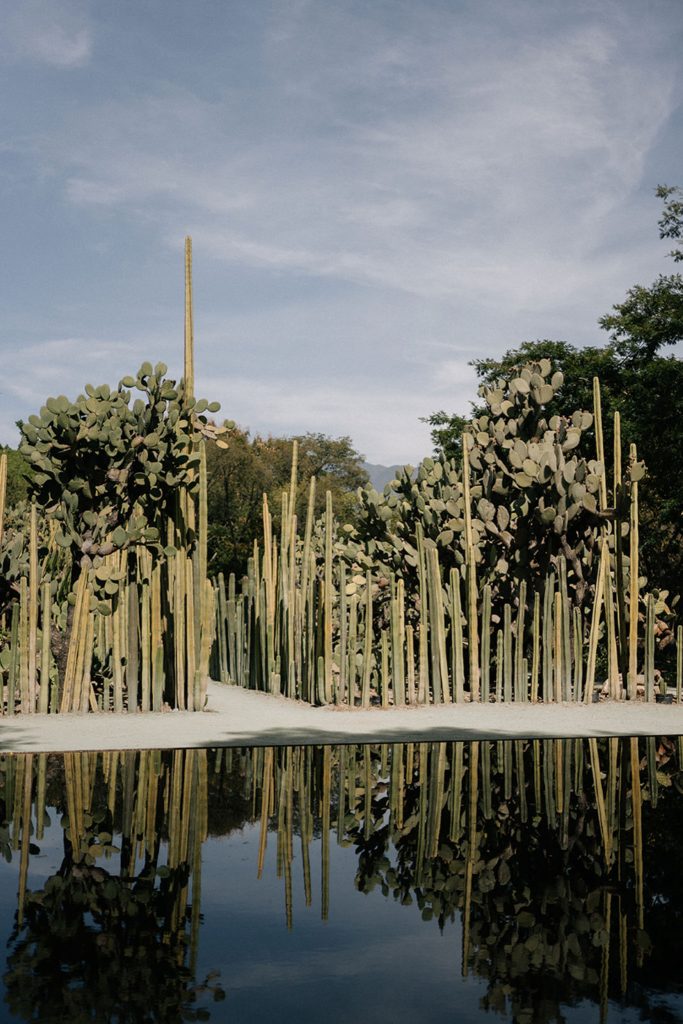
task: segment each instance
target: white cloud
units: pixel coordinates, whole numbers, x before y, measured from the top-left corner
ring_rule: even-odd
[[[371,17],[353,18],[350,5],[320,4],[280,16],[270,41],[272,109],[246,124],[233,91],[210,104],[177,87],[80,113],[64,147],[53,139],[49,157],[57,156],[67,174],[67,195],[76,204],[144,208],[175,234],[180,209],[192,224],[196,240],[223,261],[385,287],[433,299],[549,306],[568,291],[578,294],[596,274],[589,262],[614,213],[639,184],[645,159],[672,108],[674,75],[671,63],[645,61],[652,44],[645,27],[640,44],[633,23],[586,17],[578,27],[525,39],[531,16],[519,20],[517,40],[443,13],[437,36],[428,17],[426,31],[420,31],[423,5],[395,31]],[[367,33],[359,54],[353,50],[362,29]]]
[[[425,414],[442,406],[466,408],[468,399],[476,392],[472,370],[447,363],[419,390],[406,380],[389,383],[380,379],[370,380],[360,375],[346,380],[324,379],[316,375],[297,379],[268,380],[261,376],[200,376],[197,381],[197,393],[220,399],[223,413],[254,433],[281,435],[318,432],[334,435],[350,434],[357,450],[363,453],[368,461],[389,464],[399,461],[417,464],[431,449],[428,425],[419,422]]]
[[[372,461],[415,459],[429,447],[428,431],[416,419],[439,406],[464,411],[476,388],[466,361],[538,336],[596,341],[595,319],[651,268],[657,253],[654,206],[640,195],[649,158],[680,99],[675,5],[656,0],[646,20],[637,2],[431,2],[362,5],[349,0],[273,1],[257,17],[257,37],[240,72],[231,72],[231,54],[190,77],[181,64],[172,82],[153,65],[136,84],[97,91],[27,144],[32,163],[60,180],[70,211],[97,228],[109,211],[173,249],[187,230],[194,238],[196,261],[205,260],[213,278],[213,321],[200,340],[198,366],[207,352],[216,362],[205,375],[207,395],[223,400],[225,413],[258,431],[319,429],[350,434]],[[60,20],[78,62],[78,32],[88,32],[82,9],[57,3]],[[33,41],[14,44],[36,57],[41,22],[53,8],[31,0]],[[249,280],[236,314],[214,281]],[[236,346],[219,348],[220,337],[237,338]]]
[[[129,341],[109,340],[90,337],[72,337],[52,339],[3,352],[3,374],[0,380],[0,443],[16,443],[15,418],[27,419],[30,414],[37,413],[47,397],[65,393],[70,399],[82,392],[86,382],[115,384],[119,377],[137,367],[139,346]]]
[[[0,50],[6,58],[15,60],[30,59],[53,67],[66,69],[83,66],[89,61],[92,50],[92,33],[85,16],[84,5],[75,0],[22,0],[18,3],[2,0],[0,7],[3,29]]]

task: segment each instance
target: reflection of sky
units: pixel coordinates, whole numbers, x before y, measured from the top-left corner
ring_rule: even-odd
[[[365,896],[354,887],[358,861],[354,846],[338,847],[334,833],[330,837],[330,884],[328,921],[321,921],[321,841],[317,839],[310,843],[312,906],[305,906],[300,840],[294,835],[294,861],[292,865],[293,929],[286,928],[284,877],[277,878],[277,835],[269,831],[263,878],[257,879],[259,824],[204,842],[202,853],[201,925],[196,980],[200,984],[211,971],[220,971],[218,982],[226,992],[226,1001],[210,1005],[211,1021],[247,1024],[265,1021],[322,1024],[415,1024],[419,1022],[493,1022],[502,1018],[481,1011],[480,1004],[487,984],[476,977],[461,978],[461,926],[459,916],[440,933],[436,921],[424,922],[416,903],[404,907],[377,888]],[[62,832],[54,811],[49,811],[53,822],[40,843],[40,854],[30,858],[28,889],[38,889],[62,862]],[[11,864],[0,861],[0,942],[6,950],[15,915],[19,854],[14,852]],[[683,996],[648,993],[652,1006],[659,1006],[670,1021],[683,1021]],[[588,1001],[562,1010],[567,1024],[595,1024],[597,1004]],[[636,1009],[610,1001],[608,1024],[634,1024],[642,1018]],[[0,1001],[0,1024],[16,1024]],[[118,874],[117,856],[101,866]]]
[[[4,1001],[4,989],[1,980],[6,968],[5,959],[8,943],[14,927],[17,905],[20,851],[12,851],[12,860],[8,863],[0,856],[0,1024],[14,1024],[22,1019],[11,1015]],[[31,841],[38,847],[41,853],[30,855],[28,888],[40,889],[49,877],[57,872],[62,862],[63,854],[63,831],[59,824],[60,816],[54,809],[48,809],[50,824],[45,826],[44,838],[38,841],[33,835]]]
[[[366,1022],[370,1024],[413,1024],[420,1021],[467,1021],[479,1019],[478,1004],[486,989],[483,981],[461,978],[460,924],[447,925],[442,936],[435,921],[423,922],[416,904],[406,907],[376,891],[364,896],[353,885],[358,862],[354,847],[337,847],[334,835],[330,838],[330,897],[328,921],[321,921],[321,842],[317,839],[310,844],[312,907],[305,907],[302,864],[298,838],[294,837],[293,890],[293,929],[286,931],[284,878],[276,879],[276,835],[270,833],[262,880],[255,878],[259,830],[253,826],[242,835],[204,845],[202,905],[204,924],[201,937],[199,973],[218,967],[227,996],[225,1005],[239,1022],[274,1021]]]
[[[353,847],[339,848],[331,835],[329,921],[321,921],[321,843],[315,839],[310,846],[313,906],[305,907],[301,857],[296,836],[293,866],[293,930],[286,930],[283,878],[276,878],[276,834],[269,833],[263,878],[257,879],[259,826],[249,826],[226,837],[209,839],[202,848],[202,921],[196,977],[199,984],[210,971],[220,970],[219,982],[226,992],[226,1001],[211,1008],[212,1021],[345,1022],[352,1020],[398,1024],[423,1020],[475,1020],[484,983],[460,978],[460,928],[449,926],[442,936],[435,922],[424,923],[416,906],[402,907],[378,891],[364,897],[353,885],[358,861]],[[28,889],[37,889],[61,864],[62,836],[60,827],[51,827],[40,845],[41,853],[30,860]],[[19,860],[18,852],[10,864],[0,863],[0,942],[5,949],[14,921]],[[0,1002],[0,1021],[14,1021]],[[110,870],[118,871],[118,857],[113,858]],[[455,1005],[459,1009],[457,1018],[451,1017]]]
[[[560,338],[580,345],[605,341],[595,322],[635,284],[674,270],[655,228],[661,205],[652,196],[657,182],[682,183],[681,0],[410,0],[271,0],[94,4],[87,0],[0,0],[0,91],[3,97],[0,151],[0,215],[5,240],[0,331],[0,441],[15,440],[14,420],[34,412],[49,393],[73,393],[88,381],[113,383],[146,358],[179,367],[182,327],[181,246],[187,231],[195,240],[198,391],[222,401],[224,414],[255,431],[349,433],[371,462],[417,461],[429,448],[428,430],[418,419],[439,408],[464,412],[475,388],[469,358],[496,354],[528,338]]]

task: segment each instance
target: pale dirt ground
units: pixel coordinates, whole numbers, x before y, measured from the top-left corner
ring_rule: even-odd
[[[207,709],[201,713],[176,712],[138,714],[28,715],[0,718],[0,751],[35,752],[177,748],[390,742],[635,735],[683,735],[683,706],[636,703],[602,703],[589,706],[570,704],[468,704],[361,710],[314,708],[302,703],[210,682]]]

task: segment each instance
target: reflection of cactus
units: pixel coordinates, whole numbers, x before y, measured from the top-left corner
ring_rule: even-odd
[[[0,855],[19,854],[19,921],[10,952],[17,975],[9,980],[17,1007],[45,999],[44,977],[36,977],[35,994],[26,980],[40,965],[29,939],[52,954],[68,978],[109,976],[111,956],[121,977],[143,979],[145,964],[116,964],[116,934],[137,949],[146,929],[156,952],[156,927],[147,912],[151,907],[178,957],[196,943],[200,925],[197,884],[205,835],[223,835],[247,821],[261,824],[254,869],[260,875],[275,869],[275,858],[266,858],[267,843],[277,842],[277,875],[282,878],[287,926],[295,926],[297,891],[294,875],[300,863],[306,905],[314,899],[313,855],[320,858],[321,915],[335,919],[329,896],[335,885],[333,842],[356,849],[358,890],[418,906],[424,921],[462,932],[462,969],[486,981],[485,1005],[523,1020],[558,1020],[563,1007],[582,999],[605,1008],[609,997],[644,1000],[654,983],[664,989],[679,977],[678,952],[671,938],[678,925],[681,883],[676,859],[681,779],[676,741],[645,739],[515,741],[237,750],[207,752],[74,754],[49,758],[26,755],[0,757]],[[60,873],[35,894],[30,888],[31,855],[41,841],[47,809],[54,806],[62,816],[66,853]],[[98,949],[88,952],[81,936],[86,916],[99,936]],[[157,968],[173,998],[179,993],[161,960]]]
[[[412,744],[315,750],[309,748],[255,751],[247,755],[243,775],[257,784],[262,821],[259,863],[262,872],[269,825],[278,824],[278,870],[284,877],[286,920],[291,927],[294,919],[292,833],[300,824],[304,892],[308,904],[311,894],[310,844],[319,822],[323,917],[327,917],[331,838],[336,828],[337,843],[355,846],[358,858],[356,885],[364,893],[380,892],[405,905],[416,903],[425,921],[435,920],[442,930],[461,917],[464,974],[471,972],[487,980],[486,1007],[513,1014],[515,1020],[549,1021],[559,1019],[562,1005],[585,999],[606,1007],[609,994],[626,996],[633,973],[659,971],[645,927],[659,915],[663,945],[670,946],[670,935],[677,922],[677,903],[661,896],[678,893],[679,883],[673,857],[666,876],[647,881],[654,850],[643,848],[643,812],[653,812],[657,785],[665,784],[670,802],[679,799],[680,774],[672,742],[645,740],[646,757],[641,765],[642,740],[594,742],[592,750],[581,740]],[[665,985],[677,977],[678,965],[674,955],[668,958]]]
[[[205,751],[177,751],[170,754],[149,751],[140,753],[68,754],[58,757],[34,759],[30,755],[9,760],[0,776],[0,839],[3,834],[2,803],[12,816],[10,786],[20,798],[19,812],[15,811],[9,848],[20,850],[18,924],[11,938],[5,978],[7,1002],[12,1012],[27,1020],[90,1020],[95,1006],[98,1019],[152,1019],[171,1020],[211,1016],[201,1004],[224,995],[216,981],[197,985],[194,976],[200,925],[201,846],[207,835],[207,779]],[[30,856],[42,841],[46,810],[53,802],[61,813],[65,852],[59,869],[35,892],[30,885]]]

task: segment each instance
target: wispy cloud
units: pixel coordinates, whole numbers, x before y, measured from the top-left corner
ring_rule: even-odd
[[[128,341],[106,340],[90,337],[73,337],[48,340],[3,353],[3,373],[0,382],[0,439],[5,443],[12,443],[17,435],[7,408],[11,402],[17,410],[16,416],[25,419],[32,413],[37,412],[47,397],[63,394],[74,399],[88,381],[96,385],[106,382],[111,385],[117,382],[108,374],[102,377],[100,367],[118,367],[118,378],[136,368],[136,345]]]
[[[655,213],[643,195],[656,184],[649,162],[682,98],[676,37],[683,19],[676,2],[654,0],[646,20],[636,0],[436,2],[358,4],[356,0],[272,1],[235,26],[208,14],[170,74],[150,40],[141,36],[150,65],[130,86],[115,68],[115,84],[62,107],[54,122],[18,143],[34,171],[58,185],[60,202],[97,233],[107,217],[173,251],[188,230],[214,281],[208,296],[215,322],[199,337],[214,362],[206,388],[223,401],[226,414],[256,429],[302,430],[306,425],[352,435],[372,460],[398,461],[428,448],[427,431],[416,418],[439,406],[464,409],[475,388],[467,360],[539,335],[596,341],[595,321],[657,259]],[[72,7],[63,25],[67,40],[88,31],[82,8]],[[226,297],[235,280],[246,283],[235,312]],[[53,9],[30,0],[33,12]],[[221,346],[221,335],[239,342]],[[226,43],[211,51],[213,37]]]
[[[6,59],[13,60],[29,59],[55,67],[65,69],[83,66],[90,60],[92,49],[92,32],[86,16],[85,5],[74,0],[22,0],[18,3],[3,0],[0,4],[0,16],[2,20],[2,39],[0,51]]]
[[[53,139],[49,157],[61,160],[68,197],[75,203],[135,208],[144,202],[168,228],[183,207],[200,241],[225,262],[360,282],[456,302],[462,293],[481,301],[552,305],[560,292],[580,292],[596,272],[587,262],[601,241],[610,218],[640,182],[645,160],[673,105],[674,68],[672,62],[643,63],[653,45],[647,29],[615,16],[585,15],[578,25],[544,25],[537,6],[522,5],[513,46],[504,20],[498,33],[456,12],[424,18],[424,5],[392,27],[349,4],[305,4],[305,16],[283,9],[269,35],[269,71],[274,106],[246,126],[233,91],[209,103],[182,89],[168,88],[82,113],[63,150]]]

